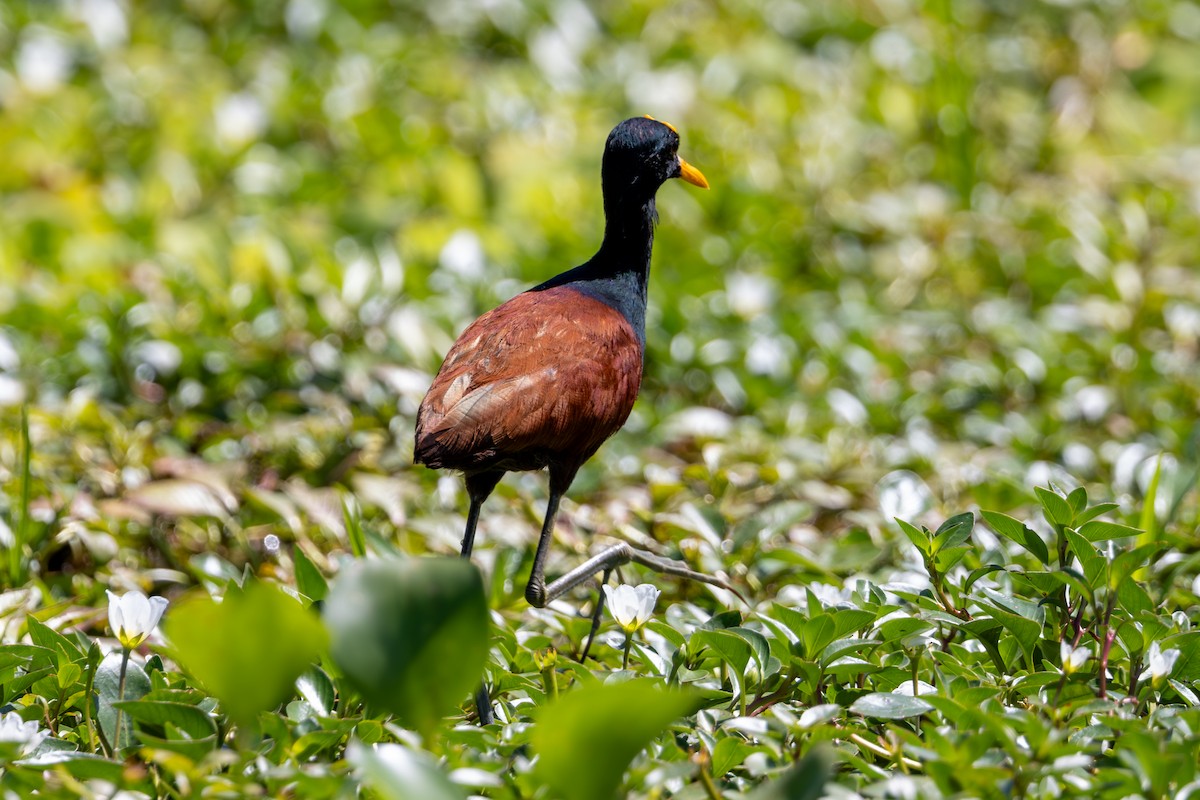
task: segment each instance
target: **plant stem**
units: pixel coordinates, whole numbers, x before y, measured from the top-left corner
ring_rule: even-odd
[[[118,702],[123,702],[126,683],[127,669],[130,656],[130,648],[124,647],[123,652],[119,676],[118,693]],[[122,710],[117,706],[115,717],[113,751],[114,757],[117,756],[121,748],[122,732],[121,728],[122,718]]]
[[[92,714],[92,697],[94,689],[94,677],[98,664],[94,660],[89,665],[84,696],[84,706],[83,710],[87,740],[87,752],[95,753],[95,729]]]
[[[556,673],[553,663],[542,668],[541,673],[543,683],[543,687],[548,697],[552,700],[557,700],[559,696]]]
[[[24,581],[24,571],[22,561],[28,536],[30,499],[31,495],[31,445],[28,418],[28,407],[23,405],[21,410],[20,423],[21,444],[22,448],[21,459],[21,470],[20,515],[16,522],[9,559],[10,585],[14,587],[20,586]]]
[[[632,643],[632,632],[627,632],[625,637],[622,666],[622,669],[628,669],[629,656]]]
[[[702,763],[699,769],[699,777],[702,785],[709,800],[723,800],[723,796],[718,789],[713,781],[706,764]]]
[[[1116,600],[1116,595],[1115,591],[1110,591],[1107,600],[1102,629],[1104,632],[1103,641],[1099,658],[1098,678],[1099,682],[1098,698],[1107,700],[1107,679],[1106,674],[1111,647],[1116,636],[1116,631],[1111,625],[1111,618]]]

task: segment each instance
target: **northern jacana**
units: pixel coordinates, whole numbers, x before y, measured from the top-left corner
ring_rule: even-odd
[[[524,597],[539,608],[591,576],[633,561],[655,570],[729,588],[724,581],[698,573],[678,562],[620,543],[609,548],[547,586],[544,568],[561,496],[567,491],[582,464],[628,419],[639,390],[643,368],[648,279],[656,217],[655,192],[667,179],[678,178],[704,189],[709,186],[701,172],[678,156],[680,137],[673,126],[648,118],[632,118],[617,125],[607,138],[601,170],[605,231],[601,246],[590,260],[518,295],[471,323],[452,346],[417,413],[415,463],[463,471],[470,502],[461,554],[470,557],[481,506],[507,471],[549,470],[549,501]],[[491,709],[485,692],[476,697],[482,722],[490,721]]]

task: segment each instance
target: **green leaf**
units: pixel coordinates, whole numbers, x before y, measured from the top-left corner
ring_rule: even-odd
[[[120,684],[122,652],[109,653],[97,668],[93,684],[98,696],[98,709],[97,718],[106,741],[119,752],[134,744],[132,720],[126,715],[122,715],[119,742],[117,735],[117,712],[114,704],[123,700],[138,700],[147,694],[151,687],[150,680],[143,668],[131,658],[127,666],[123,691]]]
[[[814,657],[836,638],[836,626],[830,614],[821,614],[808,620],[801,630],[801,638],[807,653]]]
[[[903,719],[918,716],[933,710],[933,705],[919,698],[907,695],[888,693],[870,693],[859,698],[849,707],[850,711],[864,716],[885,719]]]
[[[1155,512],[1159,487],[1162,474],[1163,455],[1161,452],[1156,460],[1155,470],[1143,498],[1143,504],[1139,522],[1139,526],[1143,532],[1138,541],[1139,545],[1156,541],[1158,537],[1156,512]]]
[[[961,544],[969,539],[975,523],[974,515],[970,512],[964,512],[948,519],[935,531],[932,552],[937,553]]]
[[[1067,501],[1075,518],[1083,511],[1087,503],[1087,493],[1085,488],[1081,486],[1070,492],[1067,497]]]
[[[742,764],[746,757],[761,748],[755,746],[736,736],[726,736],[718,741],[711,752],[711,772],[714,777],[720,777]]]
[[[1143,612],[1153,612],[1154,604],[1146,591],[1141,587],[1137,581],[1131,579],[1122,581],[1117,586],[1116,592],[1120,607],[1131,615],[1137,615]]]
[[[981,598],[977,600],[1003,627],[1013,635],[1028,661],[1032,662],[1045,622],[1045,610],[1037,604],[1015,597],[984,589],[983,593],[987,601]]]
[[[1073,525],[1074,513],[1066,499],[1056,492],[1036,486],[1035,493],[1043,508],[1045,518],[1052,524],[1067,527]]]
[[[768,664],[770,657],[770,646],[768,640],[758,631],[742,627],[730,628],[730,632],[741,638],[750,646],[752,655],[758,668],[760,679],[766,677]]]
[[[293,565],[297,590],[315,603],[323,601],[328,593],[328,586],[324,577],[299,546],[295,546],[292,551]]]
[[[324,619],[332,637],[331,650],[335,663],[368,701],[397,715],[400,719],[429,736],[443,716],[460,703],[481,680],[489,645],[489,619],[480,572],[466,560],[451,558],[402,559],[383,558],[352,563],[336,580],[324,605]]]
[[[1132,577],[1141,567],[1145,566],[1164,545],[1152,542],[1118,554],[1112,561],[1109,570],[1109,587],[1115,589],[1122,583],[1129,581]]]
[[[1086,581],[1093,590],[1101,586],[1107,574],[1108,562],[1097,550],[1095,546],[1082,535],[1067,528],[1065,532],[1070,549],[1079,561]]]
[[[931,630],[934,626],[926,620],[913,617],[898,617],[883,622],[878,629],[879,637],[885,642],[897,642],[916,633]]]
[[[835,629],[834,634],[835,638],[842,637],[851,632],[858,631],[871,624],[876,619],[876,613],[859,609],[843,609],[832,613]]]
[[[697,630],[693,635],[691,640],[692,644],[705,647],[712,651],[721,659],[740,672],[744,671],[753,654],[750,643],[743,638],[730,631],[724,630],[707,631]]]
[[[996,564],[990,564],[975,569],[970,572],[962,587],[963,592],[969,592],[973,585],[981,578],[993,572],[1000,571],[1005,571],[1005,566]]]
[[[127,700],[113,704],[135,721],[153,726],[162,727],[170,723],[189,738],[197,740],[217,734],[217,725],[211,716],[196,706],[180,703],[163,701]]]
[[[1162,641],[1160,645],[1163,650],[1174,648],[1180,650],[1180,655],[1176,663],[1172,676],[1179,681],[1192,682],[1200,680],[1200,631],[1192,631],[1174,635]]]
[[[358,559],[364,558],[366,554],[366,541],[359,514],[352,508],[348,499],[343,498],[342,506],[344,523],[352,554]]]
[[[1077,527],[1089,521],[1119,508],[1118,504],[1110,502],[1104,502],[1086,509],[1081,513],[1076,514],[1074,522]]]
[[[1092,520],[1079,527],[1077,531],[1089,541],[1094,542],[1122,538],[1139,536],[1143,531],[1132,527],[1116,523],[1098,520]]]
[[[275,585],[250,579],[243,589],[229,588],[220,604],[206,594],[197,593],[179,603],[166,618],[165,632],[175,650],[177,660],[214,695],[231,718],[243,724],[251,723],[259,712],[275,708],[292,695],[295,679],[316,660],[327,638],[318,618]]]
[[[926,530],[917,528],[909,523],[897,518],[895,520],[907,537],[917,548],[924,555],[930,555],[933,545],[931,539],[931,534]]]
[[[106,759],[94,754],[63,750],[54,750],[46,752],[39,752],[35,755],[17,762],[22,767],[40,772],[54,770],[60,768],[77,780],[103,780],[115,785],[129,784],[124,762]]]
[[[333,713],[336,695],[333,683],[323,670],[314,665],[304,672],[296,681],[296,688],[300,695],[313,709],[318,715],[327,716]]]
[[[761,786],[749,796],[749,800],[817,800],[825,795],[825,785],[833,775],[834,753],[828,746],[820,745],[812,749],[800,760],[790,767],[778,778]]]
[[[697,709],[698,697],[690,692],[668,691],[645,679],[614,684],[591,684],[565,695],[558,701],[540,710],[530,736],[531,749],[539,755],[535,772],[551,790],[551,795],[571,800],[612,800],[629,762],[674,720]]]
[[[1049,565],[1049,553],[1046,544],[1035,532],[1019,521],[1002,513],[983,510],[982,515],[989,526],[999,534],[1015,542],[1032,554],[1045,565]]]
[[[347,752],[348,759],[362,776],[364,783],[385,800],[465,800],[467,792],[451,782],[426,753],[410,749],[399,744],[383,744],[372,746],[354,741]]]
[[[30,615],[27,619],[27,627],[30,638],[33,644],[56,652],[71,661],[83,658],[83,652],[67,637],[53,630]]]
[[[963,559],[968,553],[972,552],[973,547],[969,545],[960,546],[940,549],[934,557],[934,562],[937,569],[943,575],[947,573]]]

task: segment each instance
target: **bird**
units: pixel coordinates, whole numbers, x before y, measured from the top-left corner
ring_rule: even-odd
[[[600,169],[605,226],[601,245],[589,260],[517,295],[469,324],[451,347],[418,410],[415,433],[414,462],[435,469],[458,470],[464,475],[469,505],[460,556],[470,559],[482,506],[506,472],[548,470],[550,495],[524,598],[539,609],[592,576],[604,572],[604,583],[613,569],[632,560],[657,571],[729,588],[725,581],[692,570],[682,563],[619,542],[547,585],[544,572],[560,502],[581,467],[628,419],[640,389],[645,354],[647,290],[657,213],[655,195],[665,181],[677,178],[705,190],[709,185],[702,172],[679,156],[680,137],[675,126],[645,116],[619,122],[607,137]],[[482,723],[491,720],[490,705],[484,688],[476,697]],[[598,625],[602,595],[593,618],[593,636]]]

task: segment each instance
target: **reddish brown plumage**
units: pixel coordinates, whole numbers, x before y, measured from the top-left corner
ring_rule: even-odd
[[[523,293],[480,317],[466,329],[449,352],[417,415],[415,461],[434,468],[451,468],[468,472],[535,470],[554,464],[567,480],[626,421],[637,397],[642,371],[642,347],[629,321],[615,308],[565,285]]]

